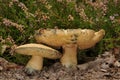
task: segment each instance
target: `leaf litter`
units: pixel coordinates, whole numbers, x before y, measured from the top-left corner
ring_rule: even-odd
[[[55,63],[49,66],[44,66],[44,68],[40,71],[37,72],[33,75],[27,75],[24,70],[25,69],[24,66],[18,65],[14,63],[9,62],[3,58],[0,58],[0,80],[120,80],[120,56],[119,58],[120,54],[120,48],[115,48],[115,49],[108,51],[107,51],[100,55],[97,56],[95,60],[87,62],[83,64],[78,64],[77,69],[68,69],[64,67],[58,62]]]

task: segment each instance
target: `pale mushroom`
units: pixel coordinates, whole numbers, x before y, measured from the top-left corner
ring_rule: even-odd
[[[38,43],[43,43],[56,48],[62,47],[63,49],[63,55],[60,61],[61,61],[62,65],[66,67],[76,67],[77,63],[77,48],[82,49],[86,49],[92,47],[98,42],[102,39],[105,34],[105,31],[103,29],[97,32],[93,31],[95,30],[87,29],[65,29],[67,30],[61,29],[46,29],[42,30],[38,30],[35,34],[35,38]]]
[[[32,57],[29,61],[26,66],[27,73],[31,73],[30,74],[36,70],[41,70],[43,66],[43,58],[54,59],[55,59],[59,58],[63,55],[58,51],[49,47],[45,46],[41,44],[37,44],[31,43],[32,44],[27,44],[19,46],[15,49],[15,52],[20,54],[27,55],[32,55]]]

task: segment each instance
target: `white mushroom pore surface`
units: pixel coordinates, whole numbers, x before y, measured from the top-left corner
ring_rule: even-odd
[[[65,29],[67,30],[63,29],[41,29],[43,30],[39,29],[41,30],[36,31],[35,36],[35,38],[38,43],[42,43],[46,44],[55,48],[59,48],[62,47],[63,49],[63,55],[60,61],[61,61],[62,65],[66,67],[73,67],[77,66],[77,48],[81,50],[84,49],[90,48],[92,47],[98,42],[102,39],[105,34],[105,31],[102,29],[97,32],[93,31],[95,30],[87,29]]]
[[[63,55],[58,51],[49,47],[45,46],[41,44],[38,44],[32,43],[30,44],[26,44],[19,46],[15,49],[15,52],[20,54],[27,55],[31,55],[32,57],[29,61],[26,66],[26,68],[28,71],[28,73],[31,73],[35,70],[41,70],[43,66],[43,59],[44,57],[50,59],[57,59],[61,57]]]

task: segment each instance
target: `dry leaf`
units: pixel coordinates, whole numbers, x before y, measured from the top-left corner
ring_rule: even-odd
[[[120,67],[120,62],[118,61],[117,60],[114,64],[115,67]]]

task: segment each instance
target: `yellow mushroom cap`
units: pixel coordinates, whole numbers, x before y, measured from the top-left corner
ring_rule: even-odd
[[[45,30],[40,30],[36,31],[35,36],[35,38],[38,43],[42,43],[46,44],[55,48],[58,48],[66,44],[72,43],[71,39],[72,35],[73,35],[72,30],[66,29],[68,30],[62,29],[56,29],[58,30],[54,29],[43,29]]]
[[[77,44],[80,50],[81,49],[86,49],[92,47],[98,42],[102,39],[105,34],[105,31],[102,29],[98,31],[97,32],[91,29],[82,29],[78,28],[80,29],[45,29],[41,30],[41,29],[37,31],[36,30],[35,37],[36,41],[39,43],[43,43],[53,47],[58,48],[64,45],[69,44]]]
[[[61,57],[62,55],[60,52],[52,48],[45,46],[41,44],[30,43],[32,44],[27,44],[19,46],[15,49],[15,52],[20,54],[29,55],[40,56],[51,59],[56,59]]]
[[[77,39],[77,42],[79,49],[86,49],[92,47],[102,39],[105,34],[105,31],[102,29],[96,32],[93,30],[88,29],[85,29],[81,30],[81,34],[80,32]]]

